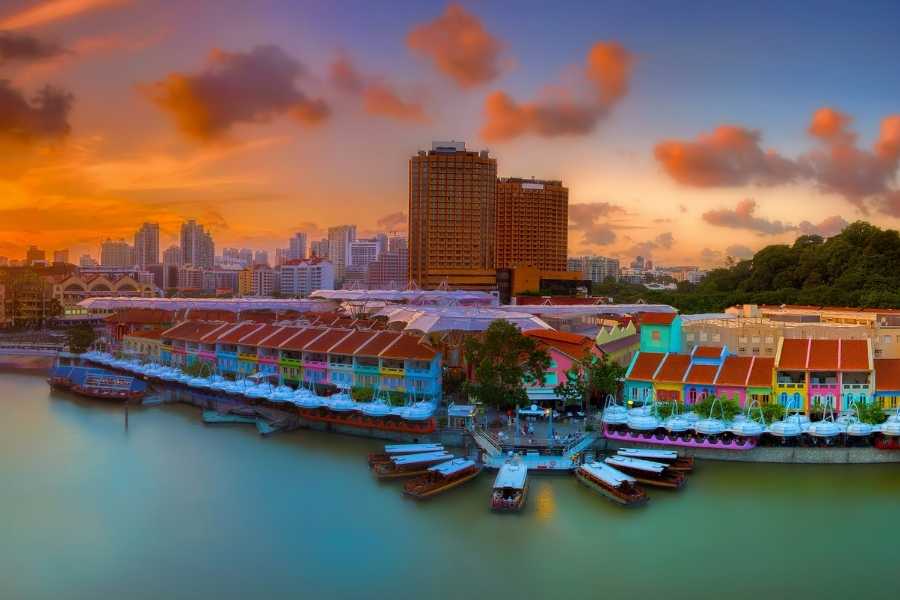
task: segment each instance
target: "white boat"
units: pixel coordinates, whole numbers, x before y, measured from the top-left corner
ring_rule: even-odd
[[[681,433],[687,431],[692,427],[692,423],[686,419],[681,415],[671,415],[663,421],[662,426],[668,431],[672,433]]]
[[[660,421],[654,414],[647,414],[629,415],[627,422],[627,426],[631,429],[637,431],[652,431],[656,429],[660,426]]]
[[[733,422],[731,426],[730,431],[735,435],[743,437],[758,437],[764,433],[766,429],[762,423],[752,419],[744,419],[744,420]]]
[[[602,412],[601,420],[603,424],[612,425],[619,425],[626,424],[629,416],[627,408],[617,403],[612,395],[607,395],[606,404]]]
[[[491,498],[491,510],[503,512],[512,512],[521,510],[526,500],[528,485],[528,470],[526,465],[516,461],[508,461],[501,466],[499,470],[493,486]]]
[[[361,404],[361,411],[364,415],[372,417],[383,417],[389,415],[391,412],[391,407],[387,404],[381,401],[374,401]]]
[[[646,493],[637,484],[636,479],[604,463],[598,462],[593,462],[579,466],[575,472],[576,478],[586,486],[604,495],[615,502],[628,506],[635,506],[645,503],[647,499]]]
[[[723,420],[715,418],[705,418],[697,421],[694,425],[694,429],[697,433],[708,436],[719,435],[726,431],[726,425]]]
[[[669,464],[662,462],[652,461],[640,458],[617,455],[605,458],[605,463],[633,477],[639,482],[651,486],[675,489],[682,487],[685,482],[685,473],[670,468]]]
[[[803,432],[804,428],[800,420],[796,415],[786,417],[782,420],[771,423],[767,429],[768,434],[778,437],[787,438],[800,436]]]
[[[346,393],[338,393],[326,399],[326,406],[331,410],[337,412],[348,412],[356,410],[359,410],[358,404],[352,400],[352,398]]]

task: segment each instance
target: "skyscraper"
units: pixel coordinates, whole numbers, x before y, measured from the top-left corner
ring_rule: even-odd
[[[559,181],[544,181],[531,179],[503,178],[497,184],[496,221],[496,268],[511,268],[519,266],[531,266],[543,271],[566,271],[568,235],[568,189]]]
[[[409,279],[424,288],[435,288],[445,281],[452,287],[475,289],[493,289],[496,285],[495,256],[495,215],[497,180],[497,163],[486,151],[472,152],[466,150],[464,142],[434,142],[430,151],[420,151],[409,160]]]
[[[65,264],[69,263],[69,249],[63,249],[61,250],[55,250],[53,253],[53,264]]]
[[[26,265],[32,265],[36,263],[41,263],[46,261],[46,254],[44,250],[40,249],[35,246],[29,246],[26,252],[26,256],[25,261]]]
[[[289,241],[289,250],[287,256],[287,260],[301,260],[306,258],[307,254],[307,236],[305,233],[297,232]]]
[[[106,267],[129,267],[134,266],[134,248],[127,243],[124,239],[116,240],[108,239],[101,242],[100,261],[101,266]]]
[[[264,266],[269,266],[269,262],[268,255],[267,251],[263,250],[257,250],[254,255],[253,264],[255,266],[261,265]]]
[[[159,264],[159,227],[158,223],[145,223],[135,232],[134,239],[135,261],[137,265],[143,268],[150,265]]]
[[[350,255],[350,243],[356,240],[356,225],[342,225],[328,228],[328,255],[329,261],[333,264],[335,273],[335,280],[339,283],[343,281],[346,268],[349,263]]]
[[[310,257],[314,257],[327,259],[329,256],[329,243],[328,239],[317,240],[310,242]]]
[[[205,231],[203,226],[199,224],[194,220],[189,220],[181,226],[180,244],[183,264],[201,268],[211,269],[214,265],[215,247],[211,235]]]

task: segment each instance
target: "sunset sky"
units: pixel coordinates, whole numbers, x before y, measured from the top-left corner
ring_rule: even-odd
[[[500,175],[561,179],[570,190],[570,251],[630,258],[639,253],[664,263],[711,265],[805,233],[833,234],[857,218],[896,228],[900,219],[900,194],[896,180],[900,148],[900,4],[893,2],[758,2],[729,5],[717,2],[425,2],[186,0],[0,0],[0,255],[19,259],[28,244],[96,255],[102,237],[130,237],[142,221],[159,221],[166,247],[183,219],[194,218],[211,227],[217,246],[279,247],[297,230],[319,237],[328,226],[357,222],[361,233],[406,228],[407,158],[436,139],[465,140],[470,149],[488,148],[498,160]]]

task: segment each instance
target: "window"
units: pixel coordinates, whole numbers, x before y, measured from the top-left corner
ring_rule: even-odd
[[[883,342],[886,344],[890,344],[892,339],[890,335],[884,335],[883,338]]]
[[[748,340],[747,336],[740,336],[738,341],[739,341],[740,344],[745,344],[749,341]]]
[[[686,340],[689,342],[693,342],[694,340],[694,334],[692,333],[687,333],[686,336]],[[897,337],[900,338],[900,336]]]
[[[740,346],[742,347],[738,347],[738,353],[745,353],[746,351],[746,347]]]
[[[699,340],[702,342],[704,342],[708,340],[708,334],[705,332],[701,332],[699,335]]]
[[[721,337],[719,333],[715,333],[714,335],[713,333],[712,340],[715,342],[720,342]]]
[[[765,341],[766,344],[774,344],[774,337],[772,336],[766,336]]]
[[[651,339],[654,341],[659,342],[661,339],[661,335],[660,331],[656,330],[655,330],[651,332]]]
[[[759,354],[760,350],[758,347],[753,347],[751,350],[752,354]]]

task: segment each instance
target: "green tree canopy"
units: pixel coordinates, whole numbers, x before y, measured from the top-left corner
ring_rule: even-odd
[[[67,332],[67,342],[70,352],[79,353],[86,352],[94,342],[97,336],[94,330],[90,325],[85,324],[81,324],[70,328]]]
[[[545,371],[549,368],[550,358],[546,351],[540,348],[535,340],[522,334],[516,326],[504,320],[495,320],[481,336],[467,338],[464,345],[464,355],[466,363],[471,370],[472,380],[466,383],[466,392],[488,406],[502,407],[527,405],[526,381],[543,382]]]

